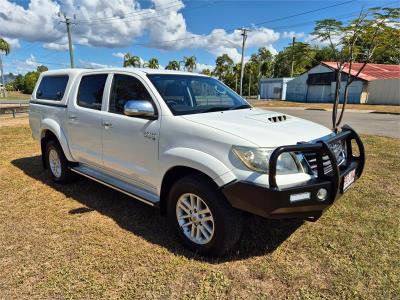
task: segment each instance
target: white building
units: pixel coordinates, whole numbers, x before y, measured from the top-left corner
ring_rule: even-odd
[[[260,98],[263,99],[275,99],[284,100],[286,99],[286,95],[287,83],[294,78],[286,77],[284,78],[276,78],[260,79],[259,86],[260,84]]]

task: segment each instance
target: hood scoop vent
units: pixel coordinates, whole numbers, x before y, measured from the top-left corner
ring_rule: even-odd
[[[277,115],[275,116],[269,117],[268,120],[269,121],[273,123],[277,123],[280,122],[285,121],[287,120],[287,116],[285,115]]]

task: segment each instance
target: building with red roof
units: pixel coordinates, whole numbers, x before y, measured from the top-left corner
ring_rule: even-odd
[[[400,65],[372,64],[368,64],[359,72],[364,63],[353,63],[350,72],[348,63],[343,69],[342,80],[346,80],[348,75],[357,77],[349,87],[349,92],[348,103],[354,103],[383,104],[390,105],[400,105]],[[286,94],[286,100],[305,102],[333,102],[336,83],[336,74],[337,66],[336,62],[323,62],[308,71],[295,78],[287,83]],[[343,87],[341,90],[341,101],[343,101],[343,93],[345,82],[343,82]]]

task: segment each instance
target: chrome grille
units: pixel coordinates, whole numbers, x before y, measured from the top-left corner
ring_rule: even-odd
[[[346,160],[346,147],[344,142],[343,141],[339,141],[330,145],[329,146],[335,155],[338,165],[339,166],[341,166]],[[316,174],[317,176],[317,157],[316,153],[304,153],[304,156],[311,169],[315,176]],[[328,155],[324,155],[322,158],[324,173],[326,175],[332,172],[332,166],[330,161]]]

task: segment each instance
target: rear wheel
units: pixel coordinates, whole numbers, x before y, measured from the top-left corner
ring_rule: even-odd
[[[185,245],[192,251],[205,255],[218,256],[230,250],[236,243],[239,239],[242,227],[242,217],[241,212],[231,207],[218,190],[207,178],[197,175],[190,175],[177,181],[173,186],[169,194],[168,205],[168,217],[170,222]]]
[[[68,161],[65,156],[58,142],[51,140],[46,144],[45,151],[45,155],[47,168],[51,178],[56,182],[61,183],[68,182],[73,179],[73,174],[70,170]]]

